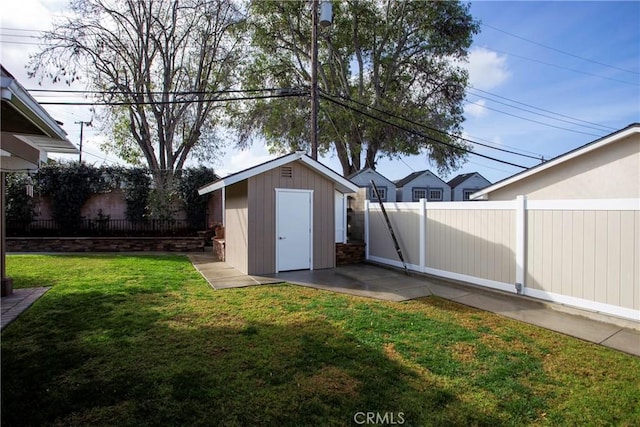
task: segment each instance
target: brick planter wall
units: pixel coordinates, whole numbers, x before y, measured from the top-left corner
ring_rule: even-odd
[[[365,243],[336,243],[336,266],[342,265],[353,264],[357,263],[364,262],[365,258]]]
[[[6,240],[7,252],[132,252],[155,251],[180,252],[202,252],[204,248],[204,239],[197,237],[77,237],[73,238],[59,237],[8,237]]]

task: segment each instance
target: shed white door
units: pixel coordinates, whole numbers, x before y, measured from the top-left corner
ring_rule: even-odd
[[[276,255],[277,271],[312,269],[312,190],[296,190],[276,189]]]

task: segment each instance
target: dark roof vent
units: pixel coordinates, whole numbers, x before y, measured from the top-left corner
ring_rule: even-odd
[[[292,178],[293,174],[293,170],[292,166],[282,166],[281,169],[281,177],[286,178]]]

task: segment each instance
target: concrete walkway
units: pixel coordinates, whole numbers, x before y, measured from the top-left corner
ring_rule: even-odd
[[[1,315],[0,330],[2,330],[17,318],[22,313],[27,309],[39,298],[51,288],[48,287],[33,287],[35,288],[14,289],[12,295],[7,296],[0,298]]]
[[[488,311],[628,353],[640,357],[640,323],[589,312],[552,303],[544,302],[523,296],[501,292],[413,273],[408,277],[402,271],[366,264],[343,266],[334,269],[285,272],[266,277],[245,275],[223,262],[215,261],[210,254],[188,254],[193,264],[214,289],[232,288],[285,282],[335,292],[390,301],[403,301],[433,295],[476,308]]]

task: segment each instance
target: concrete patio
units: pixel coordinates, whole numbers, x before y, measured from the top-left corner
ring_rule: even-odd
[[[265,276],[248,276],[223,262],[215,261],[211,253],[188,255],[195,267],[215,290],[286,282],[323,290],[389,301],[404,301],[433,295],[462,304],[501,315],[635,355],[640,357],[640,323],[625,320],[551,303],[538,301],[531,298],[487,289],[413,273],[409,277],[399,270],[368,264],[341,266],[334,269],[294,271]]]

